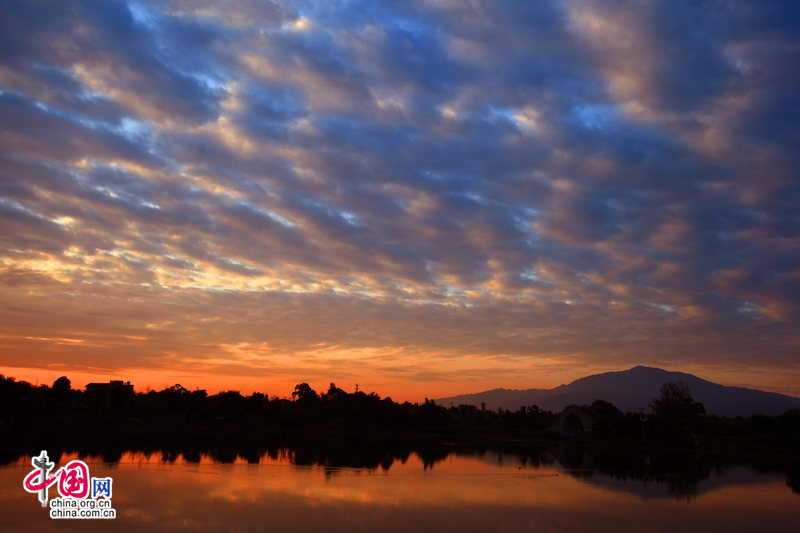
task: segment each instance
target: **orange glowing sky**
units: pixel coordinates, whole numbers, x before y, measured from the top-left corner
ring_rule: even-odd
[[[800,255],[797,34],[790,25],[796,7],[755,3],[661,7],[640,2],[533,2],[486,6],[434,0],[336,5],[327,2],[171,1],[108,2],[97,0],[74,6],[19,4],[0,19],[0,373],[43,384],[67,374],[76,386],[104,379],[130,379],[138,390],[173,385],[287,396],[299,381],[324,390],[330,382],[411,401],[494,388],[551,387],[585,375],[643,364],[690,372],[718,382],[800,395]]]

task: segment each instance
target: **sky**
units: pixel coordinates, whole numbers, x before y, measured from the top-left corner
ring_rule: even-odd
[[[800,7],[795,1],[582,1],[490,2],[462,0],[355,1],[177,0],[0,2],[0,373],[41,384],[67,374],[77,388],[92,380],[129,379],[140,390],[173,385],[287,396],[300,381],[326,391],[329,382],[410,401],[493,388],[552,387],[589,374],[642,364],[695,373],[714,381],[800,395]]]

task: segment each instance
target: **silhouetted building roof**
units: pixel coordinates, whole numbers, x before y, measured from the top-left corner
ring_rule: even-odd
[[[110,392],[119,390],[133,392],[133,386],[130,381],[124,382],[121,380],[112,380],[107,383],[90,383],[85,386],[86,392]]]

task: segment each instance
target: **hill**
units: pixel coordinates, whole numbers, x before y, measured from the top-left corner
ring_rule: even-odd
[[[533,389],[521,390],[495,389],[482,392],[437,399],[437,403],[444,406],[464,404],[480,406],[483,401],[488,409],[501,408],[515,410],[524,405],[537,405],[542,409],[558,411],[571,404],[588,404],[597,399],[609,401],[622,410],[630,412],[648,408],[649,402],[658,396],[661,385],[670,381],[682,381],[690,387],[693,397],[704,405],[708,414],[724,416],[745,416],[755,414],[778,415],[792,408],[800,408],[800,398],[746,388],[725,386],[708,381],[691,374],[667,371],[659,368],[637,366],[627,370],[591,375],[551,389]]]

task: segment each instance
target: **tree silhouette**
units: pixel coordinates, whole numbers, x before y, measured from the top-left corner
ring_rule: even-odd
[[[695,433],[702,424],[705,411],[704,406],[692,397],[690,388],[684,382],[667,382],[661,387],[660,396],[652,401],[650,406],[654,414],[654,428],[657,435],[662,441],[672,441],[690,445],[696,444]]]
[[[349,396],[347,392],[340,388],[336,387],[335,383],[331,382],[328,390],[323,396],[324,399],[329,401],[334,400],[338,398],[345,398]]]
[[[63,376],[55,380],[47,395],[47,402],[49,406],[54,409],[61,410],[71,405],[73,393],[70,380],[67,377]]]
[[[68,393],[71,389],[71,382],[66,376],[62,376],[55,380],[52,386],[52,390],[55,391]]]
[[[674,420],[683,419],[693,419],[705,414],[705,409],[703,405],[693,399],[689,386],[679,380],[678,382],[668,382],[663,385],[660,390],[660,396],[651,402],[650,406],[656,416]]]
[[[300,383],[295,386],[292,394],[292,398],[301,403],[307,403],[316,402],[319,398],[317,392],[307,383]]]

